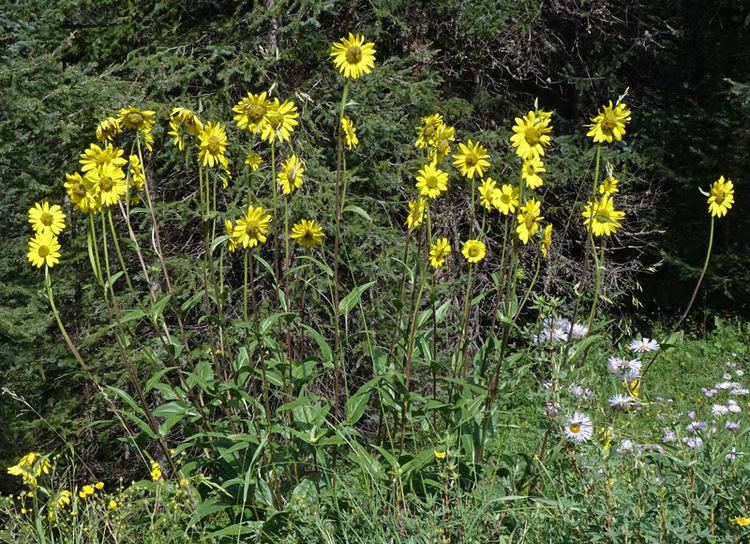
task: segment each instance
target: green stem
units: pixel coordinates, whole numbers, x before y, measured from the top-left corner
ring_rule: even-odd
[[[471,306],[471,293],[473,285],[473,280],[474,264],[470,262],[469,267],[466,290],[464,303],[462,331],[459,344],[460,354],[460,360],[463,370],[463,377],[465,378],[468,374],[468,363],[467,359],[468,345],[467,335]]]
[[[591,208],[591,215],[589,219],[588,234],[588,239],[591,246],[592,255],[594,260],[595,283],[594,296],[587,324],[589,331],[591,330],[597,307],[601,283],[601,277],[600,262],[596,252],[596,246],[593,237],[593,225],[595,209],[597,205],[597,194],[600,168],[601,145],[599,144],[596,149],[596,153],[594,179],[592,190],[592,196],[590,204]],[[603,253],[603,243],[602,245],[602,255]]]

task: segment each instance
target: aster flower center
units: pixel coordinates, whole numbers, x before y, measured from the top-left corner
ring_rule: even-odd
[[[601,124],[603,129],[607,131],[611,131],[617,126],[618,120],[616,115],[613,111],[609,111],[604,117]]]
[[[478,256],[480,251],[478,247],[474,246],[470,248],[468,252],[471,258],[472,257],[473,258]]]
[[[524,135],[525,139],[529,146],[534,146],[540,143],[540,134],[536,127],[531,126],[525,129]]]
[[[346,55],[346,59],[347,63],[352,64],[357,64],[362,61],[363,55],[361,47],[357,46],[352,46],[347,50]]]
[[[266,112],[266,108],[261,105],[252,105],[247,112],[248,118],[253,122],[257,122],[265,116]]]
[[[251,237],[255,237],[258,230],[258,226],[256,221],[254,220],[248,219],[246,223],[245,231],[247,235]]]
[[[581,425],[577,423],[574,423],[570,425],[570,431],[575,434],[579,433],[581,429]]]
[[[425,178],[425,183],[428,188],[432,189],[436,188],[438,184],[438,179],[434,176],[429,176]]]
[[[137,127],[138,126],[142,123],[143,119],[143,117],[140,113],[136,112],[132,112],[127,115],[127,122],[132,125]]]
[[[278,113],[269,113],[267,116],[267,120],[273,129],[277,129],[281,125],[283,120],[283,116]]]
[[[109,176],[101,176],[100,179],[100,187],[103,192],[108,192],[112,190],[114,185],[114,183],[111,177]]]
[[[470,153],[466,155],[465,162],[466,167],[475,167],[478,162],[478,156],[474,153]]]
[[[207,147],[208,151],[212,154],[218,154],[220,147],[220,140],[218,136],[212,134],[209,138],[207,142]]]
[[[39,256],[39,257],[44,258],[48,256],[50,252],[49,247],[45,245],[40,245],[38,248],[37,252]]]
[[[53,222],[53,216],[49,213],[46,213],[46,212],[41,215],[40,220],[41,223],[46,226],[51,226]]]
[[[714,192],[714,199],[717,204],[722,204],[726,197],[725,191],[722,189],[716,189]]]

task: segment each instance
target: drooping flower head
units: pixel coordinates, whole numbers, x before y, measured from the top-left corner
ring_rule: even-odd
[[[431,246],[429,254],[429,260],[432,267],[436,269],[444,266],[447,257],[452,250],[448,238],[438,238],[432,246]]]
[[[734,190],[732,181],[721,176],[717,181],[712,184],[709,197],[707,201],[709,205],[709,213],[714,217],[724,217],[734,202]]]
[[[362,35],[349,33],[348,37],[342,38],[340,42],[332,43],[330,55],[335,66],[346,78],[357,79],[363,75],[369,74],[374,69],[375,55],[374,43],[366,42]]]
[[[293,226],[290,238],[298,242],[299,244],[308,249],[313,248],[321,244],[325,235],[321,226],[314,220],[306,220],[304,219]]]
[[[619,192],[618,183],[620,182],[612,176],[609,176],[600,183],[598,190],[600,194],[605,195],[611,195],[615,193]]]
[[[58,263],[61,255],[59,251],[61,247],[56,236],[50,231],[36,233],[34,237],[29,240],[27,258],[32,265],[38,268],[45,266],[51,268]]]
[[[611,99],[609,103],[598,110],[598,115],[592,118],[592,124],[587,135],[593,139],[594,143],[611,143],[614,141],[620,142],[626,131],[626,125],[631,121],[631,112],[627,107],[625,103],[620,102],[613,106]]]
[[[552,237],[553,227],[551,223],[544,228],[543,237],[541,245],[541,249],[543,256],[547,256],[552,243]]]
[[[614,204],[611,195],[606,194],[600,198],[602,199],[589,201],[585,206],[583,213],[584,225],[593,232],[594,236],[609,236],[623,226],[621,223],[625,216],[624,212],[620,211],[614,209]]]
[[[358,145],[359,141],[356,132],[356,128],[351,119],[347,117],[343,117],[340,122],[341,124],[341,128],[345,137],[347,147],[350,151]]]
[[[56,204],[51,205],[46,201],[40,203],[38,202],[28,211],[29,223],[31,223],[33,230],[38,233],[45,232],[50,232],[55,235],[59,234],[65,227],[65,214],[60,206]]]
[[[519,194],[518,189],[509,184],[505,184],[493,194],[493,206],[497,209],[504,215],[509,215],[515,212],[519,204]]]
[[[534,189],[541,187],[543,185],[543,181],[539,174],[546,172],[543,163],[539,157],[534,157],[523,161],[521,174],[527,188]]]
[[[469,263],[477,263],[484,259],[486,255],[486,249],[484,244],[481,240],[471,239],[463,243],[462,254]]]
[[[198,134],[198,144],[199,152],[198,159],[202,166],[212,168],[215,166],[219,166],[227,162],[225,155],[228,141],[226,131],[223,125],[218,122],[216,123],[208,122]]]
[[[271,217],[262,207],[249,205],[246,214],[237,221],[232,234],[232,238],[238,246],[245,248],[251,248],[266,242],[269,226],[271,221]]]
[[[287,158],[277,176],[277,181],[284,195],[288,195],[302,187],[303,183],[304,166],[297,156],[293,154]]]
[[[174,107],[170,115],[170,130],[167,134],[172,137],[175,145],[182,151],[185,147],[186,143],[183,129],[189,136],[197,137],[203,129],[203,124],[195,113],[188,109],[181,107]]]
[[[421,225],[423,221],[425,210],[425,202],[421,197],[417,200],[408,202],[409,211],[407,216],[406,223],[409,230],[413,230]]]
[[[96,187],[82,177],[80,173],[76,172],[72,174],[65,174],[66,179],[64,183],[66,191],[74,205],[83,213],[95,213],[99,211],[101,207],[99,196]]]
[[[593,425],[588,415],[576,411],[569,419],[567,424],[564,428],[564,433],[568,439],[576,443],[584,443],[590,440],[593,435]]]
[[[416,178],[417,182],[416,187],[419,191],[421,196],[432,198],[436,198],[447,190],[448,174],[438,168],[433,162],[422,167]]]
[[[539,223],[543,218],[541,215],[541,203],[533,198],[526,201],[520,211],[518,217],[518,224],[516,228],[516,233],[521,241],[525,244],[536,234],[539,228]]]
[[[422,117],[422,126],[418,127],[418,136],[415,142],[415,146],[421,149],[434,144],[439,128],[444,125],[443,117],[439,112],[428,116]]]
[[[122,128],[117,118],[113,117],[108,117],[98,123],[95,132],[97,140],[102,143],[111,143],[118,134],[122,132]]]
[[[489,156],[485,147],[478,142],[474,143],[470,138],[466,144],[459,143],[458,153],[453,155],[454,160],[454,164],[465,177],[472,179],[476,176],[483,177],[485,169],[489,168],[490,164],[488,160]]]
[[[144,168],[140,161],[138,155],[131,154],[129,158],[129,174],[130,176],[129,181],[131,193],[143,190],[145,186],[145,181],[146,181]]]
[[[7,474],[21,477],[25,485],[32,489],[38,487],[38,478],[49,473],[52,466],[48,458],[43,456],[37,452],[29,452],[21,458],[17,464],[7,468]]]
[[[265,117],[262,122],[260,127],[262,140],[272,143],[277,141],[282,142],[289,140],[292,133],[297,125],[299,124],[298,119],[299,115],[296,106],[293,101],[285,100],[282,104],[277,97],[269,105]]]
[[[242,98],[232,109],[236,114],[233,118],[237,124],[238,128],[250,131],[252,133],[256,133],[260,132],[262,123],[269,109],[273,107],[273,102],[267,98],[267,94],[265,91],[258,94],[248,93],[247,96]]]
[[[451,143],[455,141],[455,128],[444,124],[441,124],[436,131],[431,149],[432,151],[430,157],[431,160],[437,163],[442,162],[451,150]]]
[[[552,128],[550,124],[551,116],[550,112],[538,111],[529,111],[526,116],[515,118],[515,125],[512,129],[514,133],[510,139],[511,143],[516,149],[516,154],[521,158],[525,160],[536,158],[544,155],[546,147],[551,143],[551,139],[550,135]]]

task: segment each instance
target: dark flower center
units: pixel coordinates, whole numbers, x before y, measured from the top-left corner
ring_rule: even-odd
[[[41,216],[40,220],[43,225],[47,226],[51,226],[53,222],[53,216],[49,213],[44,212]]]
[[[526,128],[524,135],[526,141],[529,146],[533,146],[537,145],[540,141],[540,135],[538,130],[535,127],[531,126]]]
[[[602,129],[611,132],[617,125],[618,121],[617,117],[614,112],[608,112],[604,117],[601,123]]]
[[[358,46],[352,46],[347,50],[346,55],[346,59],[347,63],[352,64],[358,64],[362,60],[363,56],[362,49]]]
[[[207,144],[208,151],[212,154],[215,155],[219,153],[220,145],[220,140],[218,136],[212,134],[209,138]]]
[[[44,245],[42,245],[38,247],[38,255],[43,258],[44,258],[49,255],[50,251],[48,246]]]

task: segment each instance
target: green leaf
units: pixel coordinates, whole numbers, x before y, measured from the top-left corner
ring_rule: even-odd
[[[370,215],[366,212],[359,206],[353,204],[349,204],[343,208],[342,212],[351,212],[361,216],[369,222],[372,223],[373,221]]]
[[[213,255],[214,252],[217,247],[225,242],[230,239],[230,235],[221,235],[214,239],[214,240],[211,247],[211,254]]]
[[[120,271],[113,275],[105,282],[104,287],[105,291],[109,289],[123,274],[123,273],[124,272]]]
[[[143,310],[138,309],[134,309],[126,312],[121,316],[120,323],[126,323],[143,318],[147,315]]]
[[[320,350],[323,362],[333,362],[333,351],[331,347],[320,333],[306,324],[301,324],[303,328],[307,331],[308,335],[316,342]]]
[[[370,398],[372,390],[368,388],[367,390],[363,391],[361,389],[347,400],[345,404],[346,423],[354,425],[353,424],[357,423],[364,413]]]
[[[341,300],[339,304],[339,312],[346,314],[352,310],[356,306],[364,292],[369,288],[376,283],[376,281],[372,281],[356,287]]]

